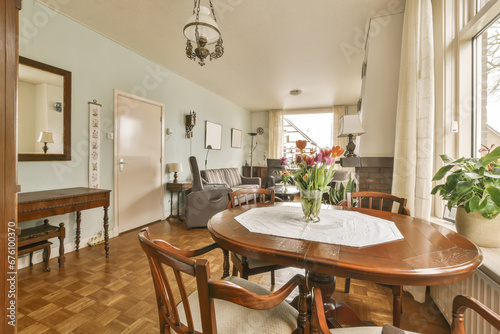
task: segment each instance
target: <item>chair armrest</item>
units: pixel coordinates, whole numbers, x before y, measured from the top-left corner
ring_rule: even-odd
[[[465,333],[464,326],[464,315],[465,311],[469,308],[476,312],[484,319],[498,330],[500,330],[500,316],[473,297],[461,295],[457,295],[453,301],[453,308],[452,313],[453,317],[452,321],[451,328],[452,333]]]
[[[258,184],[260,188],[261,184],[261,178],[259,177],[249,177],[241,176],[242,185],[243,184]]]
[[[215,214],[226,209],[228,201],[228,195],[232,190],[229,188],[226,187],[222,188],[205,189],[187,194],[186,197],[186,212],[185,217],[186,226],[189,230],[194,227],[206,227],[209,219]]]
[[[187,250],[183,250],[173,246],[165,241],[160,239],[154,239],[153,242],[157,245],[168,250],[173,251],[183,256],[188,257],[193,257],[202,255],[209,252],[210,251],[218,248],[222,249],[218,244],[214,243],[207,245],[197,249]]]
[[[275,177],[273,176],[267,176],[265,183],[265,188],[274,187],[276,184]]]
[[[254,309],[269,309],[281,303],[293,292],[296,287],[299,287],[299,305],[298,303],[299,312],[307,313],[307,295],[309,291],[306,284],[306,280],[304,276],[300,274],[294,276],[283,286],[279,290],[267,295],[262,295],[256,294],[232,282],[221,280],[213,280],[209,282],[210,297],[229,301],[242,306]]]
[[[204,183],[204,188],[207,189],[212,189],[227,188],[227,185],[225,184],[209,183],[205,184]]]

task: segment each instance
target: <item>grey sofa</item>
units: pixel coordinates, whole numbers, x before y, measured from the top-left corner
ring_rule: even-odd
[[[188,192],[186,196],[186,207],[185,222],[188,229],[200,227],[206,227],[209,219],[217,213],[226,209],[229,198],[227,195],[235,189],[240,189],[243,187],[260,187],[260,178],[248,178],[241,176],[236,168],[229,168],[209,170],[200,172],[196,158],[192,156],[189,160],[193,180],[192,187]]]

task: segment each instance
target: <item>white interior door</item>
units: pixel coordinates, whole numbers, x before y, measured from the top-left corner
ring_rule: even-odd
[[[123,232],[164,218],[163,201],[164,192],[163,187],[162,159],[163,151],[163,114],[164,106],[159,103],[141,98],[130,94],[115,90],[115,203],[117,218],[118,231]]]

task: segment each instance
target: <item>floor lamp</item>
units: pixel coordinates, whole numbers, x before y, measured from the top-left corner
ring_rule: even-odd
[[[254,142],[254,137],[258,134],[256,133],[248,133],[251,137],[251,142],[250,159],[250,177],[253,177],[253,160]]]

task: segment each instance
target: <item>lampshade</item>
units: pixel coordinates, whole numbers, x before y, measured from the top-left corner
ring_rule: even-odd
[[[170,163],[169,166],[169,171],[172,172],[181,172],[183,171],[182,164],[180,163]]]
[[[210,15],[210,10],[204,6],[200,6],[198,29],[199,37],[207,39],[207,44],[212,44],[218,41],[221,36],[218,25],[214,19]],[[195,30],[196,30],[196,13],[188,18],[184,27],[184,34],[186,38],[193,42],[197,42]]]
[[[53,136],[54,135],[50,132],[41,132],[39,137],[38,142],[50,143],[54,143]]]
[[[346,137],[350,135],[358,136],[365,133],[365,131],[362,126],[360,119],[358,115],[345,115],[341,117],[340,122],[340,129],[338,137]]]

